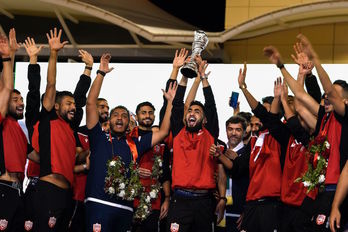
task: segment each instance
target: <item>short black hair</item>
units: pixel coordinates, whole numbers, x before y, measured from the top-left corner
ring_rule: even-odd
[[[148,106],[152,108],[154,112],[155,110],[155,108],[152,103],[151,103],[147,101],[146,101],[144,102],[143,102],[137,105],[136,110],[136,114],[138,114],[138,111],[139,113],[141,107],[146,106]]]
[[[197,105],[201,107],[203,111],[205,117],[206,114],[205,107],[200,101],[195,100],[191,102],[189,106],[190,107],[194,105]]]
[[[348,98],[348,83],[346,81],[342,80],[335,80],[333,84],[341,86],[343,90],[343,98]]]
[[[106,101],[106,102],[108,101],[104,98],[97,98],[97,101]]]
[[[111,109],[110,113],[110,117],[112,113],[117,109],[122,109],[126,111],[127,112],[128,120],[130,120],[130,115],[129,111],[125,106],[119,105],[117,106],[112,109]]]
[[[252,115],[250,112],[240,112],[236,115],[243,117],[245,119],[248,124],[250,123]]]
[[[15,89],[13,89],[12,92],[13,93],[19,94],[20,96],[21,92],[19,90]]]
[[[74,98],[74,95],[69,91],[57,91],[56,94],[55,102],[59,104],[60,104],[63,98],[66,97],[70,97]]]
[[[247,126],[247,124],[246,120],[242,117],[238,115],[234,116],[233,116],[229,118],[226,122],[226,129],[228,125],[231,124],[239,124],[239,122],[242,126],[244,132],[245,131]]]
[[[272,104],[272,102],[274,98],[273,96],[267,96],[263,98],[262,99],[262,103],[265,103]]]

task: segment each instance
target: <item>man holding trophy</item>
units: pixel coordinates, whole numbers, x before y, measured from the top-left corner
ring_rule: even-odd
[[[212,90],[207,79],[209,74],[206,74],[207,62],[201,60],[200,53],[208,45],[208,39],[206,35],[203,31],[196,31],[192,48],[191,60],[181,69],[183,76],[178,86],[176,94],[174,98],[171,119],[171,127],[173,138],[172,188],[175,190],[171,200],[167,222],[169,231],[213,231],[214,225],[214,211],[224,212],[226,199],[225,195],[226,189],[226,182],[220,181],[218,185],[219,193],[219,201],[215,210],[215,202],[213,196],[213,192],[216,188],[216,182],[214,175],[218,169],[217,159],[210,156],[209,151],[210,146],[214,144],[219,135],[218,118],[214,97]],[[188,78],[192,78],[197,76],[200,77],[202,81],[205,105],[198,101],[191,101],[187,112],[184,116],[184,99]],[[224,172],[223,168],[218,170]]]

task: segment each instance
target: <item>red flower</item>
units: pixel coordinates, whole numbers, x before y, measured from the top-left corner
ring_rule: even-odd
[[[319,135],[315,138],[315,144],[323,144],[325,142],[326,138],[325,136]]]

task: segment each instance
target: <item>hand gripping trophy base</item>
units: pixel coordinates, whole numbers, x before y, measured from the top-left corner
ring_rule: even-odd
[[[191,59],[187,64],[185,64],[181,70],[181,72],[185,77],[190,78],[195,78],[198,74],[198,70],[197,65],[194,59],[196,55],[200,55],[201,53],[206,47],[209,41],[207,36],[204,31],[199,30],[194,32],[194,39],[192,44],[192,48]]]

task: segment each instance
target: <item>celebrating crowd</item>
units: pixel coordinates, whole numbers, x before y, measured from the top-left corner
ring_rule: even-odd
[[[111,54],[103,54],[92,84],[91,77],[94,58],[87,51],[79,50],[79,56],[86,66],[73,92],[56,90],[56,78],[58,53],[68,43],[61,41],[62,31],[55,28],[46,33],[50,52],[47,71],[47,82],[45,92],[40,94],[40,66],[37,62],[42,47],[35,44],[34,38],[28,37],[23,44],[30,60],[28,68],[28,95],[24,100],[19,90],[14,89],[13,66],[16,52],[21,45],[17,43],[15,30],[11,29],[8,37],[0,36],[1,73],[0,90],[0,231],[104,231],[132,231],[136,232],[155,231],[260,231],[265,232],[282,231],[348,231],[348,206],[346,198],[348,190],[348,84],[343,80],[331,81],[311,43],[304,35],[298,34],[292,57],[299,67],[297,79],[288,72],[277,49],[272,46],[264,47],[264,55],[280,70],[283,77],[274,80],[274,96],[266,96],[259,103],[247,87],[247,67],[246,62],[235,80],[253,112],[239,112],[239,105],[234,105],[234,113],[226,121],[226,138],[219,138],[219,120],[214,95],[208,79],[207,62],[199,56],[190,57],[186,49],[177,50],[173,60],[173,69],[163,91],[163,105],[159,112],[159,125],[154,125],[156,109],[150,101],[140,102],[133,113],[126,108],[127,104],[109,107],[107,99],[98,97],[102,91],[103,81],[113,69],[109,65]],[[177,82],[179,69],[193,59],[197,65],[196,76],[185,100],[186,87],[190,79],[184,76]],[[203,90],[204,103],[194,100],[200,84]],[[322,93],[316,77],[311,73],[315,67],[324,92]],[[19,123],[22,118],[25,122],[27,136]],[[86,125],[79,125],[86,113]],[[28,179],[28,183],[23,193],[24,179]],[[288,94],[289,87],[295,96]]]

